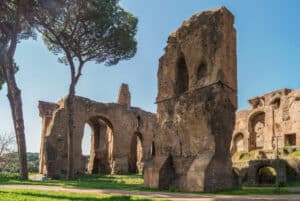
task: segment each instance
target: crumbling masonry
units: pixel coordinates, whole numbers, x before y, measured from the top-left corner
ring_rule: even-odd
[[[169,188],[194,191],[212,191],[232,188],[232,166],[230,152],[230,144],[234,125],[237,100],[236,32],[234,28],[234,17],[225,7],[218,9],[199,13],[186,20],[180,28],[169,37],[165,53],[160,60],[158,74],[158,92],[157,101],[158,129],[155,136],[155,144],[156,156],[145,167],[144,177],[146,186],[156,188],[165,189]]]
[[[147,161],[152,156],[151,149],[154,132],[156,128],[156,115],[130,106],[130,93],[127,85],[123,84],[119,92],[118,103],[103,103],[97,102],[81,97],[76,97],[74,104],[75,131],[74,144],[74,170],[76,174],[84,174],[86,168],[87,158],[82,155],[82,150],[81,145],[84,132],[84,126],[86,123],[90,125],[92,131],[91,136],[91,143],[90,160],[88,166],[88,173],[127,173],[142,172],[144,161]],[[45,174],[50,177],[55,178],[59,178],[66,173],[67,163],[67,115],[65,107],[65,98],[56,104],[47,102],[39,102],[40,115],[43,123],[40,156],[40,173]]]
[[[158,79],[157,115],[130,106],[130,94],[127,85],[122,85],[119,92],[118,103],[100,103],[81,97],[76,97],[74,105],[75,129],[74,153],[75,172],[82,175],[85,171],[86,158],[82,155],[81,144],[83,134],[84,124],[88,123],[92,129],[92,145],[88,169],[89,173],[117,173],[142,172],[144,163],[144,178],[145,186],[155,188],[165,189],[172,188],[180,190],[201,191],[213,191],[231,188],[233,184],[232,179],[232,165],[230,151],[230,146],[235,120],[235,112],[237,105],[236,32],[234,26],[234,17],[225,7],[197,14],[186,20],[180,28],[169,37],[167,46],[159,64]],[[67,117],[64,99],[56,104],[52,103],[40,102],[39,107],[43,123],[40,163],[40,172],[52,177],[59,177],[66,172],[67,162]]]
[[[231,144],[231,151],[233,162],[234,171],[239,177],[241,182],[247,182],[252,184],[263,183],[275,183],[275,175],[273,179],[260,173],[265,168],[270,168],[275,170],[278,175],[279,180],[284,183],[288,180],[300,179],[300,166],[298,164],[299,157],[293,153],[299,151],[300,141],[300,90],[293,90],[285,88],[271,92],[249,99],[251,108],[242,110],[236,113],[236,121]],[[281,166],[278,170],[276,162],[277,148],[281,162]],[[289,168],[288,172],[285,168]]]

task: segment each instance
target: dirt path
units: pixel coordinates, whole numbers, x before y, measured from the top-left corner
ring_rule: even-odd
[[[134,191],[116,190],[87,189],[68,187],[53,186],[31,185],[0,185],[0,188],[11,189],[37,190],[49,191],[70,192],[82,193],[93,194],[119,195],[125,195],[145,197],[152,198],[161,198],[176,201],[289,201],[291,200],[296,201],[300,201],[300,194],[288,195],[245,195],[241,196],[227,195],[220,195],[198,194],[185,194],[177,193],[155,192]]]

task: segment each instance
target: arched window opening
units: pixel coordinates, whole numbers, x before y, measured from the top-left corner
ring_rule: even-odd
[[[84,130],[84,135],[82,141],[82,153],[86,159],[86,172],[90,174],[107,173],[111,173],[112,156],[113,142],[113,135],[112,124],[106,119],[102,117],[92,117],[86,122]]]
[[[142,134],[137,132],[133,134],[130,147],[130,151],[128,161],[128,172],[131,173],[142,173],[143,171],[143,139]]]
[[[187,91],[189,86],[189,80],[188,71],[185,59],[183,54],[182,53],[177,62],[177,63],[175,71],[176,75],[175,76],[175,95],[179,95]]]
[[[260,184],[274,184],[276,180],[276,171],[273,167],[269,166],[265,166],[260,168],[257,170],[257,182]]]
[[[239,134],[236,134],[233,140],[233,144],[232,153],[233,154],[237,152],[240,152],[245,150],[244,143],[244,135],[241,133],[237,133]]]
[[[264,144],[265,122],[265,113],[263,112],[259,112],[250,117],[249,122],[249,129],[250,137],[249,146],[250,150],[259,149],[263,148]]]

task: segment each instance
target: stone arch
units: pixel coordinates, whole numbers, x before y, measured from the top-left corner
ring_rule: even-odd
[[[189,79],[188,70],[184,54],[182,53],[180,53],[179,57],[176,63],[175,76],[175,95],[180,95],[188,90],[189,86]]]
[[[132,135],[130,145],[130,150],[128,158],[128,172],[131,173],[142,173],[143,171],[143,137],[141,133],[140,132],[136,132]]]
[[[274,184],[276,181],[276,175],[277,173],[275,168],[271,165],[264,165],[257,168],[256,175],[256,183],[259,184]]]
[[[244,138],[244,134],[240,132],[238,133],[236,133],[233,138],[233,141],[231,153],[234,154],[236,152],[244,151],[246,150],[245,147]]]
[[[249,140],[249,150],[263,148],[264,144],[265,117],[265,112],[263,111],[257,111],[250,115],[248,122]]]
[[[90,126],[91,130],[91,141],[90,156],[87,170],[89,174],[107,173],[111,173],[112,169],[113,153],[113,126],[110,120],[103,116],[97,115],[96,116],[92,116],[85,122]]]

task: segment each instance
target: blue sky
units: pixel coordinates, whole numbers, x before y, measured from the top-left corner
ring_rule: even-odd
[[[300,34],[300,0],[254,0],[248,1],[226,0],[122,0],[121,5],[138,17],[139,21],[137,37],[138,43],[138,50],[136,56],[128,61],[122,61],[117,66],[109,67],[92,63],[87,63],[77,88],[77,94],[97,101],[108,102],[115,102],[120,84],[124,82],[129,84],[132,96],[132,105],[137,106],[149,111],[155,112],[157,107],[154,103],[157,92],[157,80],[158,60],[163,54],[163,49],[166,45],[167,37],[180,26],[183,21],[197,12],[222,6],[226,6],[235,16],[235,26],[237,31],[238,49],[238,85],[239,109],[248,108],[248,98],[281,88],[287,88],[296,89],[300,88],[300,42],[299,38]],[[22,90],[27,146],[28,151],[39,151],[41,128],[41,121],[37,108],[38,100],[42,100],[55,102],[66,95],[69,82],[69,68],[57,62],[57,57],[48,51],[41,40],[34,41],[29,40],[19,43],[16,54],[16,61],[21,68],[16,77],[19,86]],[[10,109],[6,96],[6,87],[0,93],[0,131],[7,132],[13,132],[13,125],[11,120]]]

